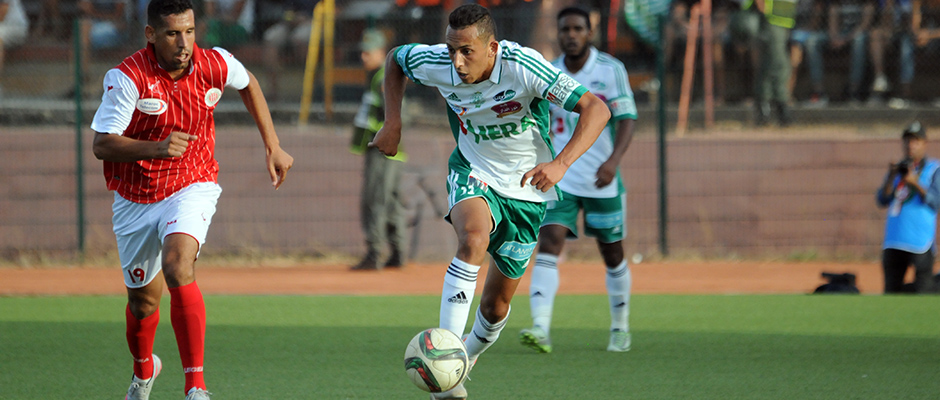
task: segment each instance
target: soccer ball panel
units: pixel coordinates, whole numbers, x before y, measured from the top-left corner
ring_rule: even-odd
[[[466,349],[460,337],[448,330],[440,328],[431,328],[417,334],[408,345],[405,352],[404,363],[406,372],[413,383],[420,389],[430,392],[442,392],[450,390],[458,385],[465,379],[469,362]]]

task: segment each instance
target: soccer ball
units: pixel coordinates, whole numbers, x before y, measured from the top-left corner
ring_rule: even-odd
[[[404,355],[404,364],[406,373],[414,384],[419,388],[425,391],[435,393],[444,392],[452,389],[464,381],[467,375],[469,362],[466,348],[461,338],[451,331],[441,328],[430,328],[419,333],[409,342]]]

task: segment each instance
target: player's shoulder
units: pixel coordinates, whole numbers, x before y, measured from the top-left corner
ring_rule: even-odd
[[[436,44],[432,45],[413,43],[399,46],[394,51],[399,60],[403,60],[412,63],[417,63],[422,61],[435,60],[439,61],[443,60],[450,64],[449,53],[445,44]]]
[[[620,60],[613,56],[605,52],[598,51],[597,61],[598,65],[605,66],[613,69],[626,71],[624,64]]]
[[[531,74],[549,83],[553,82],[559,73],[558,68],[550,63],[537,51],[514,42],[504,40],[500,42],[500,54],[503,67],[509,69],[512,73],[520,75]]]

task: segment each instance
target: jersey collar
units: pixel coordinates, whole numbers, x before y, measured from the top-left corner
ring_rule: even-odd
[[[597,49],[593,46],[589,46],[589,56],[583,67],[576,73],[580,74],[581,73],[592,74],[595,67],[596,66],[599,53]],[[570,76],[575,74],[568,70],[566,65],[564,62],[564,54],[560,58],[561,62],[560,63],[562,71]]]
[[[490,76],[488,80],[494,84],[499,84],[501,75],[502,65],[502,50],[503,48],[500,42],[496,42],[498,43],[498,48],[496,53],[495,64]],[[451,63],[452,86],[471,85],[476,85],[474,84],[467,84],[462,82],[456,72],[456,70],[453,66]]]

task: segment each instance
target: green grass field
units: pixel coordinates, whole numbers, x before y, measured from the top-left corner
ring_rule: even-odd
[[[519,346],[517,332],[529,324],[528,298],[517,296],[507,329],[474,369],[467,387],[475,399],[927,399],[940,395],[940,297],[766,295],[714,296],[638,295],[632,301],[633,350],[619,355],[605,351],[609,318],[605,296],[562,296],[557,303],[553,331],[554,352],[544,356]],[[406,343],[420,330],[437,324],[437,296],[401,297],[289,296],[207,296],[208,318],[206,380],[217,399],[427,399],[427,395],[415,388],[404,374],[402,358]],[[124,340],[123,297],[41,297],[37,298],[0,298],[0,399],[121,399],[131,377],[131,360]],[[151,399],[182,399],[182,374],[170,323],[167,295],[154,351],[165,361]]]

